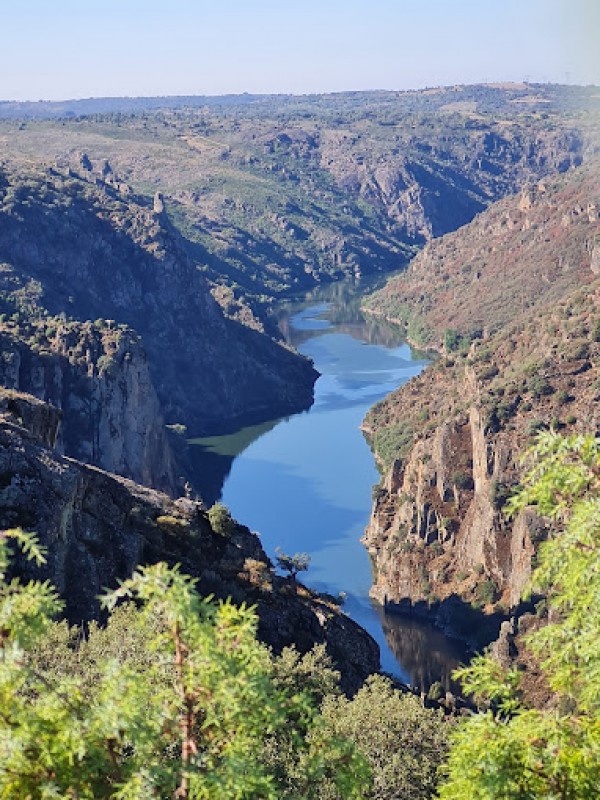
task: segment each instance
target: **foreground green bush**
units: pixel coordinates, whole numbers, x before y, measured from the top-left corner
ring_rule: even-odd
[[[355,743],[367,759],[372,772],[373,782],[365,797],[375,800],[425,800],[434,796],[438,781],[437,770],[447,751],[447,725],[441,711],[424,709],[417,697],[399,692],[388,678],[377,675],[371,677],[352,700],[340,696],[327,698],[323,706],[323,715],[329,736],[346,738]],[[328,785],[322,799],[337,800],[342,797],[333,785]]]
[[[93,626],[88,641],[73,648],[72,634],[64,624],[58,626],[50,620],[63,606],[48,583],[7,581],[9,541],[16,540],[39,562],[44,556],[33,537],[17,530],[0,535],[0,797],[6,800],[60,798],[134,800],[175,797],[208,800],[279,799],[283,797],[319,797],[319,783],[333,781],[343,798],[361,798],[368,779],[365,762],[349,742],[326,735],[307,693],[288,691],[273,680],[273,664],[269,651],[255,640],[257,618],[251,611],[226,603],[216,606],[197,596],[192,580],[164,564],[142,568],[104,601],[112,616],[105,631]],[[290,795],[285,777],[270,768],[264,753],[266,742],[283,733],[291,745],[284,768],[303,774],[302,792]],[[114,610],[117,601],[130,599],[140,606]]]

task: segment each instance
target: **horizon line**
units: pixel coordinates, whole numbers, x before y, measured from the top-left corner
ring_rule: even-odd
[[[194,98],[273,97],[284,97],[305,98],[319,96],[331,96],[349,94],[360,94],[391,93],[400,94],[421,93],[425,91],[474,87],[479,86],[493,88],[552,86],[570,88],[600,88],[600,84],[590,83],[562,83],[557,81],[501,80],[483,81],[472,83],[457,83],[428,85],[417,88],[400,89],[386,88],[356,89],[347,89],[331,91],[289,92],[250,92],[246,91],[218,93],[214,94],[206,93],[191,94],[187,93],[182,94],[98,95],[64,98],[52,100],[46,98],[9,100],[0,99],[0,104],[4,105],[33,104],[43,103],[50,104],[58,104],[107,100],[152,100]]]

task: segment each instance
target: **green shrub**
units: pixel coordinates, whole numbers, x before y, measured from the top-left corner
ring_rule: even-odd
[[[461,344],[462,338],[456,330],[452,329],[447,329],[444,334],[444,346],[447,352],[454,352],[459,350]]]
[[[395,460],[400,460],[408,455],[414,438],[414,432],[411,426],[404,422],[378,429],[374,435],[373,444],[374,449],[383,464],[384,468],[389,468]]]
[[[235,529],[236,524],[227,507],[222,502],[217,502],[208,510],[208,517],[213,531],[224,536],[230,536]]]
[[[373,502],[376,503],[386,495],[386,491],[384,487],[379,484],[375,484],[372,486],[372,490],[371,494]]]
[[[491,365],[486,368],[482,370],[478,373],[478,377],[482,380],[490,380],[499,374],[499,369],[495,365]]]
[[[572,401],[574,399],[572,395],[568,394],[570,393],[564,389],[559,391],[556,395],[556,399],[559,404],[562,405]]]
[[[472,473],[460,470],[452,473],[450,480],[453,485],[462,490],[472,490],[474,487],[474,483]]]
[[[431,701],[435,702],[439,701],[444,698],[445,694],[444,687],[440,681],[435,681],[430,687],[427,695],[427,699]]]
[[[50,621],[63,607],[49,583],[6,581],[8,562],[7,533],[0,535],[0,688],[3,709],[0,715],[0,796],[7,798],[97,798],[101,800],[142,800],[167,797],[278,800],[297,797],[324,797],[325,790],[347,799],[363,797],[368,784],[366,762],[351,742],[326,730],[308,692],[286,686],[277,676],[270,651],[256,640],[258,620],[254,612],[227,602],[217,605],[199,597],[194,588],[195,581],[163,563],[141,568],[104,601],[110,616],[105,629],[91,623],[88,641],[82,641],[80,632]],[[26,552],[42,561],[44,556],[35,539],[19,530],[8,533]],[[273,763],[268,756],[272,741],[284,744],[279,762]],[[322,667],[316,680],[330,682]],[[134,601],[122,609],[115,605],[126,598]]]
[[[483,604],[490,604],[495,602],[498,596],[498,584],[492,579],[487,579],[477,585],[476,590],[476,597],[479,602]]]
[[[546,428],[546,424],[541,420],[530,420],[527,425],[527,432],[528,436],[533,437],[537,435],[540,430],[544,430]]]
[[[161,515],[156,518],[157,525],[173,532],[183,530],[189,526],[188,520],[170,515]]]
[[[434,541],[430,546],[430,551],[436,556],[443,554],[444,550],[443,545],[438,541]]]
[[[502,481],[492,480],[490,484],[490,495],[489,493],[490,500],[495,509],[501,510],[513,492],[513,486]]]
[[[536,374],[529,379],[528,384],[528,388],[535,398],[539,398],[550,395],[555,391],[547,379],[543,375]]]
[[[307,570],[310,564],[310,556],[306,553],[297,553],[293,555],[286,554],[279,547],[275,547],[276,557],[278,566],[287,573],[294,580],[299,572]]]
[[[365,800],[396,800],[403,797],[412,800],[428,800],[434,796],[438,780],[438,764],[446,752],[448,728],[440,711],[424,709],[416,697],[396,690],[389,679],[377,675],[369,678],[352,700],[341,697],[326,699],[323,706],[326,736],[336,737],[340,736],[353,742],[366,757],[371,769],[373,781],[372,788],[364,796]],[[342,795],[335,791],[322,795],[329,800],[342,800]]]

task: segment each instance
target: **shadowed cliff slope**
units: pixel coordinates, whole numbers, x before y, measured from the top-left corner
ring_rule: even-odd
[[[144,198],[136,198],[102,181],[86,180],[52,170],[13,170],[6,167],[0,172],[0,297],[5,313],[18,312],[24,320],[49,316],[78,321],[107,319],[134,329],[146,351],[151,379],[156,389],[166,422],[185,424],[193,434],[229,425],[238,417],[262,419],[305,407],[311,400],[315,372],[307,361],[263,334],[226,318],[210,293],[204,279],[186,253],[185,242],[160,211],[155,211]]]

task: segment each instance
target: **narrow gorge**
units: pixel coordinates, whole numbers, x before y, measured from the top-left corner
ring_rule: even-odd
[[[325,640],[353,686],[377,666],[376,646],[333,602],[345,590],[350,616],[367,618],[382,647],[400,652],[402,636],[389,611],[408,613],[416,651],[433,643],[413,619],[421,616],[476,649],[493,639],[518,606],[545,532],[544,523],[528,510],[509,523],[504,506],[523,474],[519,457],[538,429],[581,432],[598,428],[598,279],[600,254],[596,96],[590,88],[511,84],[406,92],[362,92],[328,96],[240,98],[132,107],[128,113],[93,103],[85,114],[56,120],[45,103],[15,120],[12,107],[0,105],[0,248],[0,374],[6,458],[0,495],[3,524],[35,528],[54,553],[49,575],[67,595],[72,621],[97,615],[92,594],[81,599],[78,574],[96,591],[144,561],[182,559],[206,591],[259,599],[263,639],[279,648],[293,641],[304,651]],[[330,453],[344,447],[323,434],[307,458],[312,473],[281,463],[296,502],[313,512],[296,538],[290,534],[293,503],[281,509],[276,488],[262,503],[278,520],[270,547],[315,551],[312,568],[320,594],[276,576],[272,557],[242,525],[255,525],[242,509],[233,542],[223,544],[207,515],[235,458],[266,430],[280,431],[327,411],[327,404],[357,429],[361,423],[381,471],[368,528],[356,524],[366,483],[339,505],[341,529],[317,512],[354,484],[338,475],[338,487],[316,486]],[[413,345],[437,354],[421,375],[405,349],[406,373],[373,378],[380,366],[365,359],[343,289],[349,282],[363,288],[388,273],[400,273],[363,302],[365,344],[380,346],[378,319],[393,323]],[[305,323],[334,326],[342,352],[321,347],[313,329],[293,338],[282,304],[327,286],[344,301]],[[351,558],[362,534],[373,568],[371,596],[379,612],[365,598],[372,575],[363,569],[357,591]],[[329,546],[343,575],[331,581],[320,558]],[[185,552],[188,537],[213,551],[208,563]],[[347,354],[361,365],[349,379],[335,372]],[[45,415],[52,420],[48,436],[26,422]],[[383,361],[400,345],[397,329],[390,337]],[[211,450],[212,461],[199,459],[199,444]],[[265,465],[254,463],[247,490]],[[301,437],[287,444],[292,452],[306,446]],[[323,373],[311,414],[318,371]]]

